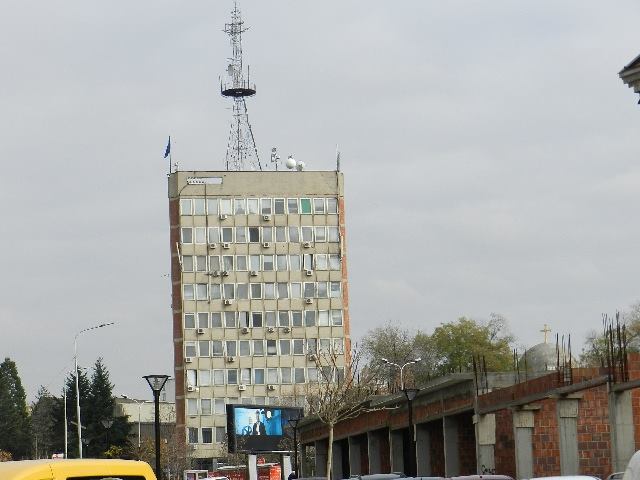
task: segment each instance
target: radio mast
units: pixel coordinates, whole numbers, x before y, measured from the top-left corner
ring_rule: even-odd
[[[226,170],[262,170],[251,126],[249,122],[245,98],[255,95],[256,91],[255,84],[251,85],[249,79],[249,67],[247,67],[247,76],[245,81],[243,70],[242,49],[242,33],[248,30],[241,18],[241,14],[236,3],[231,14],[231,23],[226,23],[223,31],[229,35],[232,48],[232,55],[229,59],[227,74],[229,78],[228,83],[221,83],[221,94],[233,100],[233,113],[226,155]]]

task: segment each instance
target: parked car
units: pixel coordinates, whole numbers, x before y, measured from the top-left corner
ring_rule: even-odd
[[[121,478],[134,478],[142,480],[157,480],[150,466],[145,462],[126,460],[80,459],[75,460],[65,459],[48,459],[46,460],[35,460],[0,462],[0,479],[5,480],[66,480],[70,478],[89,478],[93,480],[109,479],[114,480]]]
[[[609,475],[606,480],[622,480],[624,473],[625,472],[616,472]]]

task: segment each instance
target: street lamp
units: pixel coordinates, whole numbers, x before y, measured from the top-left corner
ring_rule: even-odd
[[[114,419],[112,418],[106,418],[101,420],[101,422],[103,426],[106,430],[106,443],[107,451],[110,447],[110,440],[109,435],[110,429],[114,423]]]
[[[131,398],[124,394],[120,397],[124,399],[130,400],[136,403],[138,407],[138,449],[142,448],[141,447],[141,405],[147,402],[144,400],[138,400]]]
[[[156,477],[160,480],[162,480],[160,458],[160,432],[159,409],[160,393],[169,378],[169,375],[147,375],[143,377],[146,380],[153,392],[155,408],[155,467]]]
[[[409,470],[406,475],[410,477],[417,477],[416,458],[416,453],[415,430],[413,422],[413,406],[412,404],[419,390],[414,388],[407,388],[402,390],[407,398],[408,406],[408,420],[410,432],[410,461]]]
[[[419,357],[416,358],[407,362],[401,366],[393,362],[392,362],[385,358],[381,358],[382,362],[389,365],[394,366],[400,370],[400,376],[401,390],[404,391],[404,381],[403,372],[404,368],[408,366],[409,365],[415,364],[423,360]]]
[[[110,322],[83,329],[76,334],[74,338],[74,353],[75,375],[76,404],[77,424],[78,446],[79,454],[79,458],[83,459],[82,450],[82,442],[80,406],[80,396],[79,391],[78,370],[77,345],[78,337],[83,333],[100,328],[106,327],[114,324],[114,322]]]
[[[298,417],[296,418],[288,419],[288,424],[292,427],[294,436],[293,440],[294,444],[294,467],[295,477],[297,478],[299,477],[298,462],[298,451],[297,432],[297,428],[299,423],[302,419],[302,417]]]

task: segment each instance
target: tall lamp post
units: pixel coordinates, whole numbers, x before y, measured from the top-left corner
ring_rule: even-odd
[[[298,459],[298,453],[297,430],[298,424],[303,418],[299,417],[297,418],[289,419],[288,422],[290,426],[291,426],[293,430],[293,434],[294,450],[293,449],[294,457],[294,466],[295,478],[299,478]]]
[[[146,380],[153,392],[155,408],[155,473],[158,480],[162,480],[162,473],[160,459],[160,415],[159,411],[160,393],[169,378],[169,375],[147,375],[143,377]]]
[[[408,477],[417,477],[416,457],[417,453],[416,451],[415,430],[413,422],[413,406],[412,404],[419,390],[414,388],[407,388],[402,390],[407,399],[408,405],[408,419],[410,434],[410,463],[408,471],[406,472]]]
[[[404,391],[404,379],[403,374],[404,368],[410,365],[415,364],[423,360],[419,357],[416,358],[405,363],[401,366],[400,365],[390,361],[389,360],[385,358],[381,358],[381,361],[386,364],[398,368],[400,371],[400,376],[401,390]]]
[[[93,330],[109,326],[114,324],[114,322],[110,322],[83,329],[76,334],[74,338],[74,355],[75,377],[76,403],[77,425],[79,459],[83,458],[82,450],[83,452],[82,443],[82,434],[81,432],[82,428],[81,424],[80,403],[78,372],[78,366],[77,345],[78,337],[83,333]]]
[[[132,401],[136,403],[138,407],[138,449],[142,448],[141,447],[141,405],[147,402],[144,400],[138,400],[131,398],[126,395],[121,395],[121,398]]]

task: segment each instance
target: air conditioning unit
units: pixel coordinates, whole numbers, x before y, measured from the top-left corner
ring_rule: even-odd
[[[303,245],[304,248],[311,248],[312,244],[313,243],[306,241],[308,242],[304,242]]]
[[[220,220],[226,220],[228,217],[228,215],[226,214],[220,214],[219,217]]]
[[[254,270],[251,270],[250,273],[251,276],[256,276],[258,275],[258,271]]]
[[[235,357],[231,356],[227,356],[226,358],[226,362],[229,363],[233,363],[235,361]]]
[[[247,387],[243,384],[239,384],[238,386],[238,390],[241,391],[245,391]]]
[[[305,304],[311,304],[313,303],[313,299],[309,298],[305,298]]]
[[[203,328],[198,328],[197,330],[197,334],[199,335],[203,335],[205,333],[205,329]]]
[[[220,271],[218,270],[213,270],[211,274],[211,275],[216,277],[220,275]]]
[[[217,243],[209,243],[208,245],[210,249],[215,249],[217,247]]]
[[[221,272],[221,275],[224,276],[228,276],[229,274],[230,273],[226,270],[225,270]]]
[[[263,220],[266,221],[270,221],[271,219],[271,215],[266,214],[262,216]]]
[[[307,357],[308,361],[313,361],[314,363],[317,359],[317,358],[316,354],[308,354]]]
[[[284,327],[283,329],[284,333],[289,333],[291,332],[291,328],[289,327]]]
[[[305,270],[306,277],[307,276],[312,276],[313,272],[312,270]]]
[[[191,357],[185,357],[185,360],[184,358],[185,363],[193,363],[193,358]]]
[[[224,305],[227,306],[231,305],[233,304],[233,300],[231,299],[224,299]]]
[[[275,329],[274,327],[268,327],[267,329],[268,333],[274,333]]]
[[[276,386],[274,385],[268,385],[268,387],[267,387],[269,391],[273,391],[276,390]]]
[[[263,248],[269,248],[271,247],[271,243],[269,242],[263,242],[262,245]]]
[[[230,244],[229,242],[226,242],[222,243],[222,248],[224,249],[228,249],[230,248]]]
[[[241,329],[241,333],[243,334],[247,334],[249,333],[249,329],[248,327],[244,327]]]
[[[191,385],[190,385],[188,386],[187,387],[187,392],[194,392],[196,391],[196,387]]]

